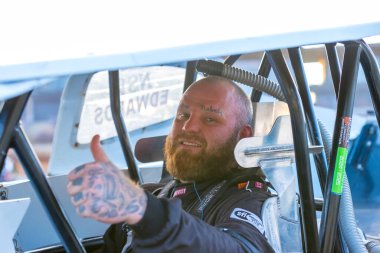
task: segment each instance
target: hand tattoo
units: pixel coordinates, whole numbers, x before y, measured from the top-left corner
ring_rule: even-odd
[[[69,182],[68,190],[72,197],[73,204],[77,206],[79,214],[86,217],[91,217],[107,223],[113,223],[126,222],[130,224],[137,223],[142,217],[145,212],[147,201],[147,197],[143,190],[120,172],[116,166],[109,162],[97,162],[88,164],[79,167],[69,174]]]

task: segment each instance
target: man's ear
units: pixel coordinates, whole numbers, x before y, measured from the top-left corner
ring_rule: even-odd
[[[253,131],[251,126],[249,125],[244,125],[240,131],[240,136],[239,134],[240,139],[250,137],[254,136],[253,135]]]

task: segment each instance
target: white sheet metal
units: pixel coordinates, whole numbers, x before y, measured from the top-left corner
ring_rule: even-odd
[[[1,223],[0,236],[0,251],[4,253],[15,253],[15,248],[13,244],[13,237],[21,222],[30,203],[30,198],[21,198],[23,199],[4,200],[0,201],[0,219]]]
[[[346,1],[315,1],[306,3],[300,0],[280,1],[271,0],[265,1],[205,1],[199,0],[180,2],[172,0],[158,1],[122,1],[118,0],[102,1],[57,1],[37,0],[35,1],[6,1],[0,4],[0,28],[2,35],[0,46],[0,82],[41,77],[85,73],[101,70],[123,68],[189,60],[201,57],[211,57],[295,46],[356,39],[380,34],[380,18],[376,1],[364,0],[352,5]]]

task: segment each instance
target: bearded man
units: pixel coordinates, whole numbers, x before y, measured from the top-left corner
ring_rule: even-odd
[[[69,175],[68,191],[79,214],[84,217],[89,217],[112,225],[105,234],[103,252],[260,252],[274,252],[265,237],[265,231],[260,216],[262,204],[270,195],[265,186],[265,182],[250,171],[239,168],[233,156],[235,146],[240,139],[252,136],[252,107],[249,99],[239,86],[227,79],[211,76],[193,83],[183,95],[171,131],[166,140],[164,152],[167,169],[173,178],[168,184],[151,193],[124,177],[118,168],[110,162],[100,145],[99,136],[95,136],[91,143],[91,150],[95,159],[94,163],[85,164],[73,170]]]

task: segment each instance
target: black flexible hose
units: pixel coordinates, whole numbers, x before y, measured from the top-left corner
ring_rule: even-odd
[[[221,76],[254,88],[258,90],[266,93],[276,98],[281,101],[286,101],[286,100],[279,85],[269,79],[238,68],[215,61],[209,60],[199,60],[197,66],[197,71],[205,73],[209,75]]]
[[[324,146],[324,150],[326,155],[327,165],[330,163],[330,156],[332,144],[332,138],[326,126],[318,119],[317,119],[321,134],[322,140]]]
[[[369,252],[374,253],[380,253],[380,244],[379,242],[371,241],[367,243],[366,246]]]

